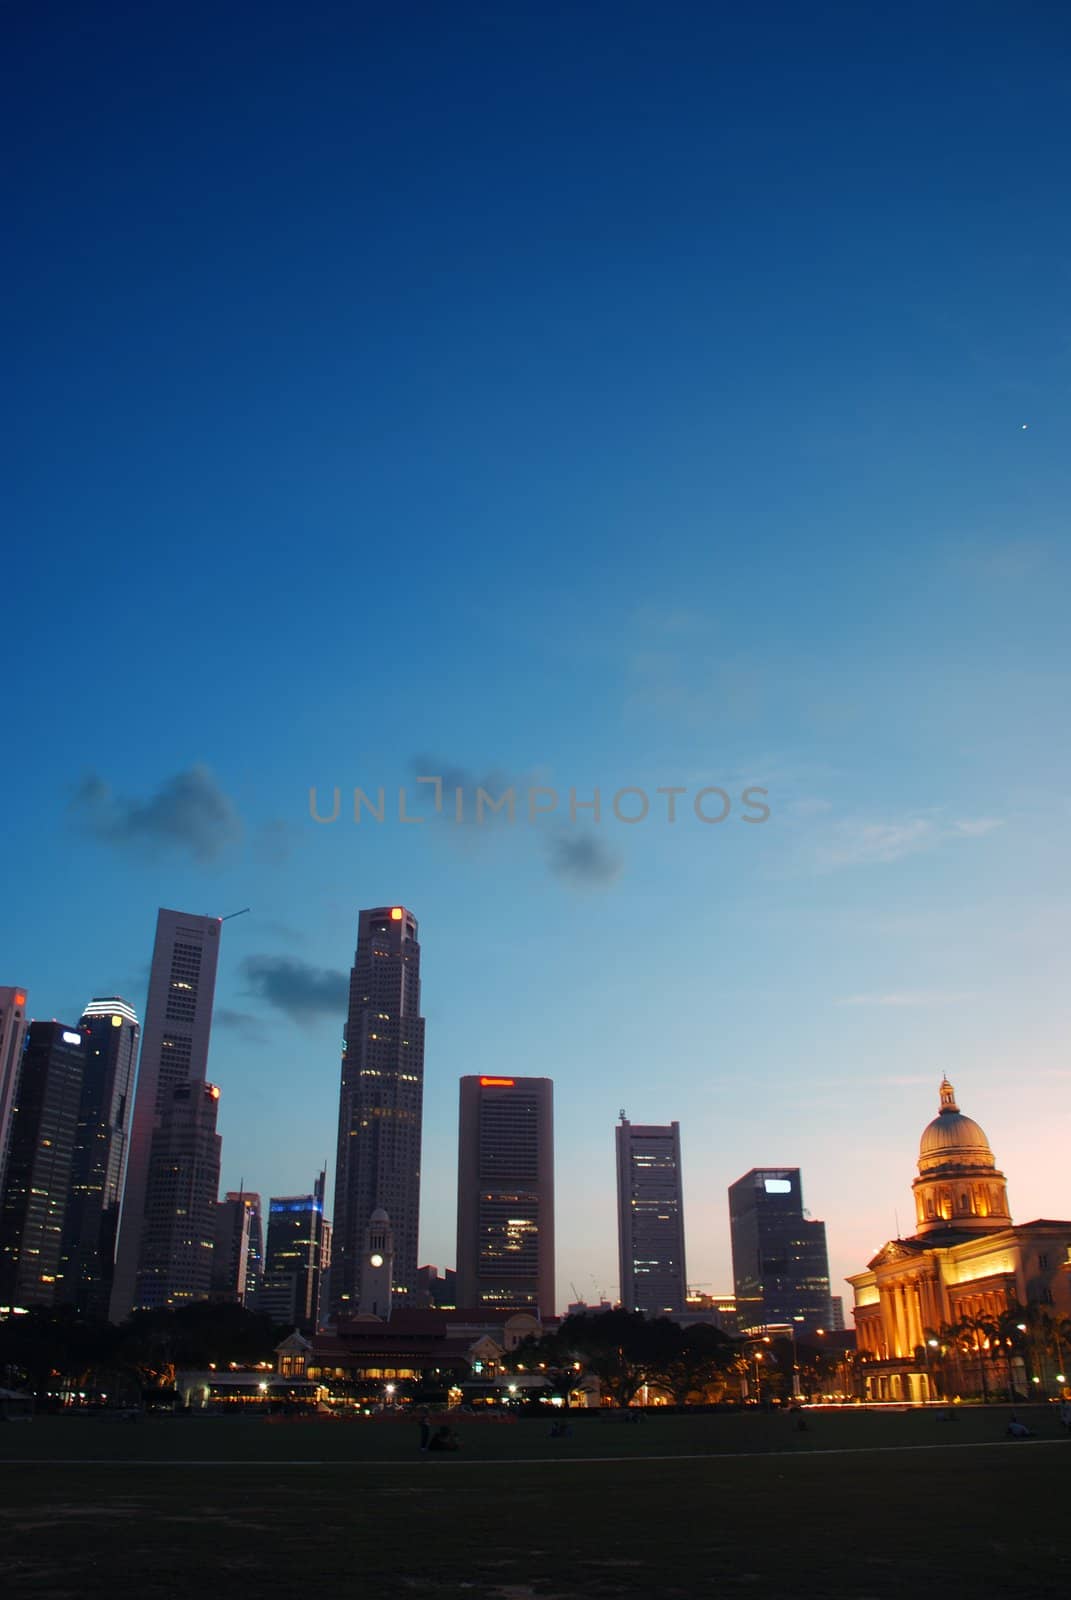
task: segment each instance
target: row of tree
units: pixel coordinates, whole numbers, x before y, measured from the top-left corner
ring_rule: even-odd
[[[0,1385],[31,1390],[43,1403],[50,1394],[83,1393],[90,1397],[105,1395],[110,1403],[137,1403],[144,1391],[171,1386],[178,1368],[246,1367],[273,1360],[275,1347],[289,1330],[277,1327],[270,1318],[233,1304],[198,1302],[176,1310],[140,1311],[120,1326],[87,1320],[65,1310],[32,1310],[0,1320]]]
[[[926,1333],[927,1344],[916,1349],[916,1363],[929,1369],[946,1397],[952,1390],[976,1390],[985,1401],[1002,1390],[1014,1398],[1020,1376],[1029,1390],[1036,1387],[1046,1394],[1052,1385],[1067,1386],[1071,1352],[1071,1319],[1062,1318],[1048,1306],[1014,1304],[995,1316],[967,1316]]]
[[[552,1393],[561,1396],[566,1404],[585,1373],[598,1379],[603,1393],[619,1406],[627,1406],[646,1388],[657,1388],[677,1404],[715,1402],[725,1396],[739,1367],[739,1343],[709,1324],[683,1328],[666,1318],[650,1319],[641,1314],[619,1309],[606,1312],[577,1314],[564,1319],[557,1330],[539,1339],[527,1339],[507,1359],[508,1368],[519,1373],[538,1373],[548,1380]]]

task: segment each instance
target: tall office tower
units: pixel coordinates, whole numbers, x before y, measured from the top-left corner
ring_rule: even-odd
[[[330,1313],[331,1299],[332,1228],[332,1223],[325,1218],[322,1223],[320,1257],[320,1279],[318,1327],[322,1327]]]
[[[465,1308],[526,1309],[553,1316],[555,1304],[553,1128],[553,1086],[550,1079],[464,1076],[460,1083],[457,1260],[457,1305]]]
[[[394,1294],[403,1300],[416,1292],[424,1058],[424,1021],[420,1014],[420,954],[416,922],[409,910],[396,906],[360,911],[355,961],[351,974],[347,1028],[343,1047],[333,1229],[332,1308],[335,1315],[354,1314],[359,1296],[361,1251],[372,1212],[383,1207],[392,1219],[396,1240]]]
[[[84,1041],[82,1089],[56,1300],[95,1318],[108,1315],[140,1028],[136,1012],[123,998],[113,996],[91,999],[77,1025]]]
[[[16,1108],[13,1115],[6,1180],[0,1217],[0,1306],[53,1306],[61,1263],[61,1248],[77,1133],[85,1050],[82,1034],[60,1023],[33,1021],[28,1027]]]
[[[634,1126],[622,1115],[616,1134],[620,1280],[621,1306],[654,1315],[683,1312],[687,1293],[679,1123]]]
[[[134,1308],[145,1224],[150,1155],[155,1131],[179,1084],[206,1080],[212,1011],[220,938],[220,919],[164,909],[159,910],[130,1139],[110,1311],[111,1321],[122,1322]]]
[[[27,996],[25,988],[0,986],[0,1197],[3,1193],[7,1153],[10,1139],[11,1121],[16,1100],[21,1060],[27,1023],[25,1015]]]
[[[830,1325],[830,1283],[824,1222],[809,1220],[803,1213],[800,1169],[753,1169],[729,1187],[730,1224],[736,1297],[741,1328],[746,1329],[779,1324],[794,1324],[806,1331]]]
[[[271,1316],[278,1323],[315,1331],[319,1317],[320,1281],[325,1173],[320,1173],[312,1194],[270,1199],[265,1267],[257,1308]]]
[[[215,1238],[213,1254],[212,1287],[213,1295],[231,1303],[246,1304],[249,1258],[251,1208],[245,1204],[245,1194],[228,1192],[224,1199],[218,1202],[215,1209]]]
[[[184,1080],[175,1086],[152,1137],[146,1189],[141,1256],[135,1289],[138,1308],[175,1307],[211,1297],[215,1238],[215,1215],[219,1184],[222,1141],[216,1130],[220,1089],[203,1080]]]
[[[216,1209],[216,1239],[213,1272],[213,1291],[252,1309],[255,1305],[260,1282],[263,1256],[260,1195],[242,1190],[228,1191]]]

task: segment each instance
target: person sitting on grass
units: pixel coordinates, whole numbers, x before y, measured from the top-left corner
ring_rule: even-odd
[[[441,1425],[433,1436],[428,1447],[430,1451],[457,1451],[459,1447],[459,1440],[456,1432],[446,1425]]]

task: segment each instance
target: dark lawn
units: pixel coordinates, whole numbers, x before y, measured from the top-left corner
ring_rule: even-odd
[[[170,1420],[129,1425],[46,1418],[0,1431],[0,1570],[4,1593],[65,1597],[126,1596],[414,1596],[560,1600],[757,1593],[831,1600],[983,1593],[1025,1597],[1071,1592],[1071,1445],[1046,1412],[1026,1417],[1050,1442],[999,1443],[1007,1412],[965,1412],[951,1425],[932,1416],[818,1413],[800,1435],[785,1416],[666,1417],[634,1427],[587,1419],[568,1441],[551,1441],[542,1422],[468,1427],[460,1455],[417,1458],[415,1425]],[[48,1457],[109,1457],[103,1465],[50,1466]],[[584,1462],[590,1455],[628,1455],[633,1460]],[[144,1458],[146,1466],[115,1464],[122,1456]],[[764,1457],[704,1453],[765,1450]],[[322,1460],[329,1465],[286,1465],[287,1460]],[[198,1467],[192,1459],[241,1464]],[[663,1452],[683,1459],[643,1460]]]

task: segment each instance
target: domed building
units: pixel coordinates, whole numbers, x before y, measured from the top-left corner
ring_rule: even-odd
[[[1016,1227],[1010,1215],[1006,1183],[982,1127],[959,1109],[948,1077],[941,1082],[938,1115],[923,1129],[916,1177],[913,1182],[916,1228],[912,1236],[889,1241],[862,1272],[848,1279],[854,1291],[857,1346],[866,1399],[919,1401],[938,1397],[937,1371],[946,1348],[940,1332],[968,1321],[994,1323],[1013,1308],[1035,1306],[1059,1320],[1071,1316],[1071,1221],[1040,1220]],[[1007,1368],[1008,1386],[1023,1390],[1029,1377],[1021,1360],[1019,1373]],[[975,1363],[980,1388],[987,1386],[985,1360]]]

